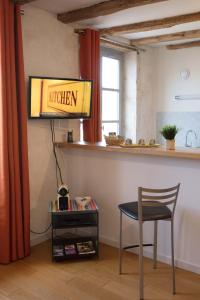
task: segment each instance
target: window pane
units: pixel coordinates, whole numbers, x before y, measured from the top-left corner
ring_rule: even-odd
[[[119,120],[119,92],[109,91],[102,90],[102,120],[105,121],[112,121]]]
[[[116,132],[117,136],[119,133],[119,127],[118,123],[102,123],[102,133],[103,137],[105,135],[109,135],[109,132]]]
[[[105,88],[115,89],[119,89],[119,60],[107,57],[102,57],[102,87]]]

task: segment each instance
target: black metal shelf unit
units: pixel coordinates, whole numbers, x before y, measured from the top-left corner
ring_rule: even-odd
[[[67,211],[57,212],[51,211],[52,225],[52,259],[56,261],[60,261],[68,259],[77,258],[87,258],[99,255],[99,221],[98,210],[83,210],[81,211]]]

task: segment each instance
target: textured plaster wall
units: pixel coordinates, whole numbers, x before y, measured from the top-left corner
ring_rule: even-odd
[[[23,18],[23,33],[25,72],[27,84],[27,103],[28,101],[28,76],[33,75],[55,77],[61,77],[78,78],[79,74],[78,59],[78,37],[73,32],[73,28],[63,24],[57,20],[55,15],[49,13],[39,9],[37,9],[30,5],[26,5]],[[55,161],[53,156],[51,140],[50,126],[48,120],[28,120],[28,135],[29,157],[30,179],[31,201],[31,228],[36,231],[42,231],[47,227],[50,221],[50,217],[48,213],[49,202],[56,198],[56,184]],[[65,134],[68,128],[73,128],[75,139],[79,140],[79,121],[56,121],[56,133],[57,139],[62,139],[63,134]],[[64,180],[67,182],[67,169],[61,156],[60,160],[62,167]],[[42,236],[32,235],[31,238],[33,244],[38,242],[46,237],[46,235]]]
[[[121,112],[122,110],[122,135],[126,137],[126,138],[130,138],[134,141],[136,141],[136,119],[137,121],[136,113],[136,109],[137,105],[136,101],[137,93],[137,84],[136,86],[137,78],[137,53],[132,51],[130,52],[125,52],[123,56],[123,84],[122,99],[123,97],[122,107]]]
[[[154,87],[155,59],[155,49],[148,47],[145,52],[141,52],[138,56],[138,66],[137,73],[138,71],[137,82],[137,128],[136,132],[137,140],[140,138],[144,138],[148,142],[150,138],[155,138],[156,133],[155,126],[156,121],[155,114],[155,104],[154,91],[155,85]]]

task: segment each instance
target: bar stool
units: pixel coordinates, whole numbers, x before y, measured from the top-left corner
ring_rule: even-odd
[[[153,246],[154,252],[153,250],[154,268],[156,268],[157,264],[157,229],[158,221],[160,220],[171,221],[171,248],[172,270],[172,288],[173,294],[176,294],[175,279],[174,249],[174,214],[180,186],[180,182],[179,184],[173,187],[164,189],[152,189],[140,187],[138,189],[138,201],[136,202],[123,203],[118,206],[120,210],[120,225],[119,258],[119,274],[122,274],[122,250],[125,250],[133,248],[139,247],[139,293],[140,299],[144,299],[144,283],[143,250],[143,246]],[[139,221],[139,245],[133,245],[122,248],[122,214],[124,214],[130,218]],[[147,221],[154,221],[154,244],[143,244],[143,223]]]

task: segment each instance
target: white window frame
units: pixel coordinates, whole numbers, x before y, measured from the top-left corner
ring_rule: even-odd
[[[109,48],[101,47],[101,79],[102,77],[102,59],[103,57],[107,57],[115,59],[119,61],[119,89],[107,88],[103,88],[102,83],[101,81],[101,121],[102,133],[103,131],[103,124],[110,123],[118,124],[118,134],[122,133],[121,132],[121,118],[122,94],[122,72],[123,60],[123,56],[122,52],[119,51],[114,49]],[[119,119],[117,120],[109,120],[103,121],[102,118],[102,92],[105,91],[115,91],[119,93],[119,100],[118,113]]]

